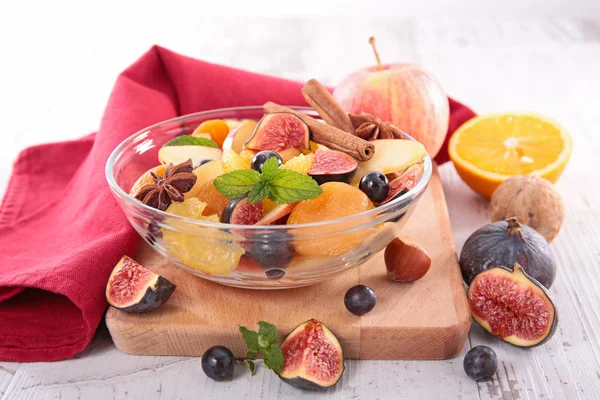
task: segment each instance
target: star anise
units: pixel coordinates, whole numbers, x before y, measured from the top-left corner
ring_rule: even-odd
[[[166,169],[163,177],[161,177],[153,171],[150,172],[153,182],[153,184],[146,185],[141,188],[136,198],[148,206],[164,211],[167,209],[172,202],[182,202],[184,199],[184,194],[191,190],[197,179],[196,175],[192,172],[193,168],[192,159],[189,160],[175,166],[171,163]]]
[[[385,139],[402,139],[404,138],[401,131],[394,125],[388,122],[384,122],[371,114],[362,112],[361,114],[349,114],[349,117],[355,129],[356,135],[366,140]]]

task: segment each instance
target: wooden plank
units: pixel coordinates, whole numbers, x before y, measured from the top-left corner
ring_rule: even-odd
[[[442,186],[436,168],[428,188],[401,233],[419,241],[432,257],[432,267],[424,278],[411,284],[390,283],[386,278],[382,252],[358,268],[324,283],[306,288],[275,291],[258,291],[224,287],[192,276],[169,263],[148,246],[141,247],[136,257],[145,266],[165,276],[177,285],[177,290],[165,307],[149,314],[131,314],[111,308],[107,313],[106,321],[117,348],[129,354],[198,356],[217,342],[226,345],[239,355],[246,353],[237,325],[254,326],[258,320],[266,320],[278,326],[282,335],[292,330],[298,323],[313,318],[321,320],[340,338],[346,358],[377,359],[439,359],[453,357],[463,348],[470,325],[470,316],[456,257]],[[359,283],[373,287],[378,297],[378,306],[367,315],[360,317],[350,314],[344,307],[343,298],[347,289]]]

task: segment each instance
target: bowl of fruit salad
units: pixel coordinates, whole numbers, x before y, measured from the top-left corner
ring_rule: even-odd
[[[361,264],[380,251],[399,233],[426,188],[432,172],[432,163],[423,146],[402,132],[400,140],[391,138],[366,141],[323,122],[313,109],[296,107],[271,110],[265,105],[222,109],[186,115],[159,123],[139,131],[121,143],[110,156],[106,166],[106,177],[117,202],[136,231],[159,253],[174,264],[200,277],[229,286],[259,289],[291,288],[315,284],[335,277]],[[389,129],[371,120],[375,129]]]

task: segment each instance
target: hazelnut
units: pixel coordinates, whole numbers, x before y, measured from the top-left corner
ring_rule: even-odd
[[[412,239],[407,237],[398,237],[391,241],[384,252],[384,256],[387,272],[388,279],[392,281],[405,282],[413,282],[423,277],[429,270],[431,263],[431,259],[427,252],[421,247],[419,243]]]

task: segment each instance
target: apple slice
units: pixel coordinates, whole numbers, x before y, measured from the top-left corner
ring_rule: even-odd
[[[182,146],[164,146],[159,150],[158,157],[160,162],[166,164],[172,163],[176,165],[186,161],[191,158],[194,165],[200,161],[205,160],[211,160],[220,159],[222,154],[221,150],[217,148],[197,145],[184,145]]]
[[[426,149],[421,143],[411,140],[385,139],[381,140],[375,140],[370,142],[375,146],[374,156],[366,162],[359,162],[357,171],[351,183],[353,185],[358,185],[363,176],[369,172],[376,171],[387,174],[402,170],[411,165],[421,160],[427,153]]]
[[[257,122],[252,120],[244,120],[236,127],[231,130],[225,139],[223,143],[223,149],[233,149],[236,153],[240,153],[243,148],[245,143],[252,135],[256,126]]]

